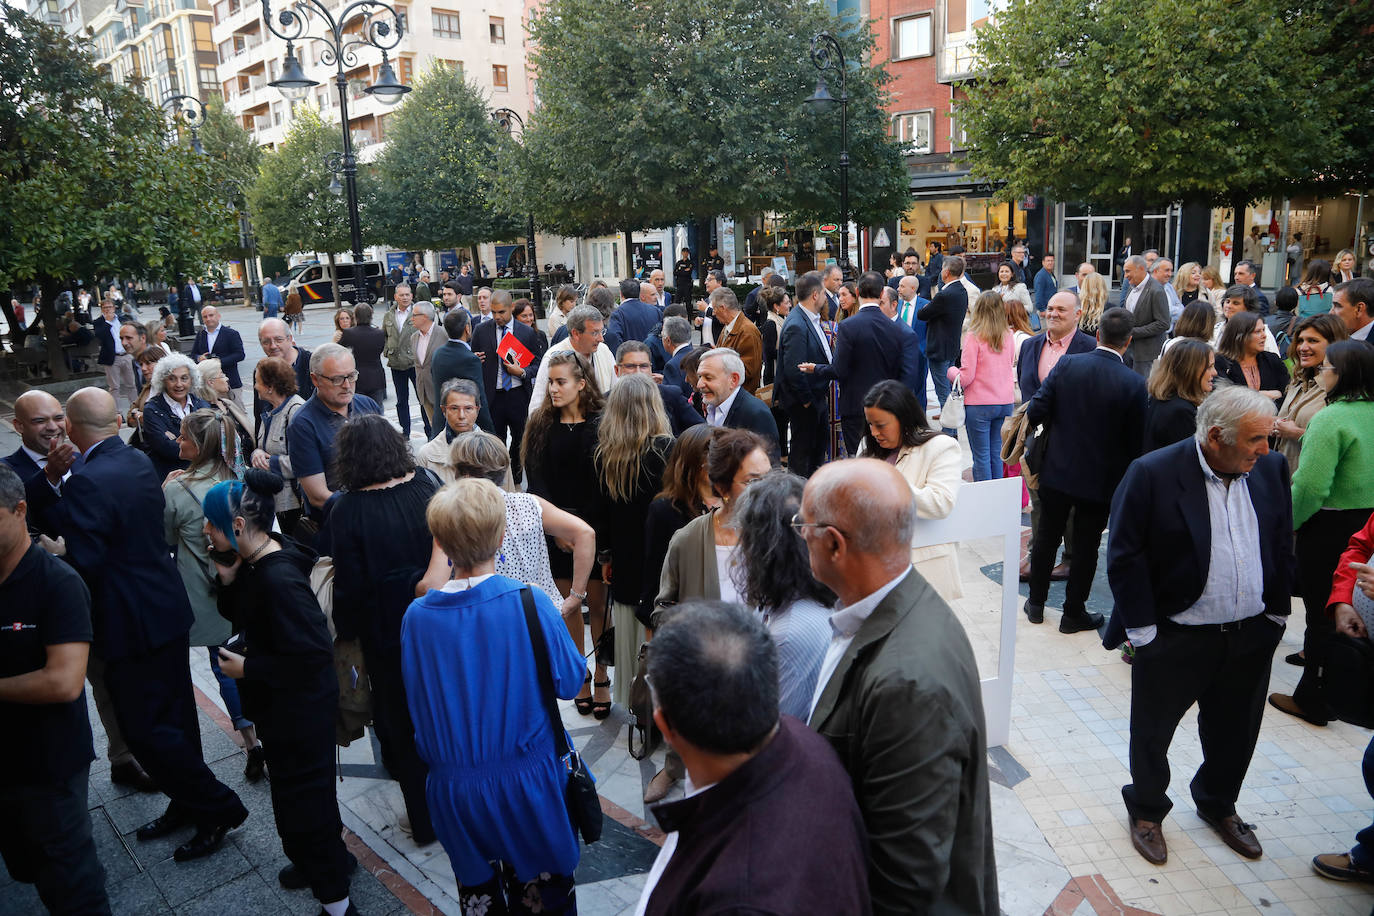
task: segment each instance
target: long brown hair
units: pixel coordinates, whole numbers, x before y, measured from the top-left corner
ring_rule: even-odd
[[[572,350],[550,353],[547,357],[550,373],[555,366],[567,367],[575,379],[585,382],[579,396],[579,405],[585,421],[592,421],[598,417],[604,407],[604,399],[589,364],[581,355]],[[538,470],[542,465],[550,430],[558,420],[560,412],[546,393],[545,398],[528,419],[521,447],[521,461],[525,468]]]
[[[670,500],[677,509],[689,517],[695,517],[706,511],[699,492],[699,486],[703,478],[708,450],[716,429],[703,423],[692,426],[682,432],[670,453],[663,477],[663,487],[657,496]]]
[[[1196,405],[1200,405],[1208,393],[1202,386],[1201,376],[1207,366],[1215,361],[1215,355],[1209,343],[1195,338],[1181,338],[1168,349],[1154,364],[1147,385],[1149,396],[1157,402],[1167,401],[1177,396]]]

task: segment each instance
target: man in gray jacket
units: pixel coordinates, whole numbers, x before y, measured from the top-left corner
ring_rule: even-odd
[[[1132,369],[1143,377],[1148,378],[1154,361],[1159,357],[1171,323],[1168,298],[1163,286],[1149,274],[1145,258],[1137,255],[1126,258],[1123,268],[1127,289],[1123,305],[1133,315],[1134,323],[1129,351],[1133,361]]]
[[[408,388],[416,388],[417,405],[419,401],[419,391],[416,385],[415,357],[412,340],[417,328],[409,321],[414,297],[409,284],[401,283],[395,287],[393,304],[385,313],[382,323],[385,339],[383,354],[391,371],[396,398],[397,419],[405,436],[409,439],[411,428]]]

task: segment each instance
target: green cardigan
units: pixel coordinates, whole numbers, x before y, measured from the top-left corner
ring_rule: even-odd
[[[1299,527],[1320,509],[1374,509],[1374,402],[1366,401],[1330,403],[1314,415],[1302,438],[1302,460],[1292,480],[1293,515],[1295,529]]]

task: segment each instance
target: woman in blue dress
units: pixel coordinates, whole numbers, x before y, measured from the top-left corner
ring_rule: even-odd
[[[522,582],[493,574],[506,523],[506,504],[499,488],[487,480],[467,478],[445,486],[429,502],[426,519],[436,541],[452,562],[452,579],[411,604],[402,622],[402,670],[418,751],[429,767],[426,793],[434,828],[453,866],[463,913],[492,915],[510,913],[575,914],[574,875],[581,851],[563,798],[569,770],[556,755],[554,735],[543,703],[521,596]],[[586,666],[552,601],[538,588],[531,590],[549,657],[555,692],[562,699],[574,698],[582,687]]]

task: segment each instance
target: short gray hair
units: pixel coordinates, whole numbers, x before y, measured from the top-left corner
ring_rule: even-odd
[[[727,372],[737,374],[742,384],[747,374],[745,366],[739,354],[733,348],[716,347],[703,354],[698,365],[708,359],[715,358],[719,359]]]
[[[573,308],[568,314],[566,323],[570,332],[575,331],[580,334],[586,331],[587,322],[604,322],[605,318],[598,308],[588,305],[580,305]]]
[[[692,332],[692,325],[686,318],[672,316],[665,319],[663,325],[663,333],[672,344],[682,344],[687,343],[691,340]]]
[[[1123,261],[1123,267],[1128,266],[1143,268],[1147,267],[1146,259],[1140,255],[1132,255]]]
[[[944,258],[942,264],[942,269],[946,271],[953,277],[958,277],[963,275],[966,269],[966,264],[964,258],[958,255],[949,255]]]
[[[1270,398],[1245,386],[1233,385],[1220,385],[1197,407],[1195,441],[1205,445],[1210,429],[1217,428],[1224,443],[1231,445],[1236,443],[1241,423],[1248,417],[1260,414],[1268,418],[1276,416],[1276,406]]]
[[[471,397],[480,409],[481,401],[477,386],[469,378],[451,378],[444,382],[441,388],[438,404],[442,407],[446,404],[448,395],[455,392]]]
[[[26,491],[23,481],[8,463],[0,461],[0,509],[11,512],[16,510],[19,502],[26,500]]]
[[[330,342],[319,345],[311,354],[309,369],[312,374],[319,374],[324,360],[335,359],[345,356],[352,358],[352,352],[347,348],[339,344]]]
[[[198,366],[186,356],[180,353],[174,353],[163,357],[156,363],[150,383],[150,397],[162,393],[167,375],[175,369],[184,368],[188,369],[191,383],[190,390],[198,397],[203,384]]]
[[[1160,269],[1162,265],[1167,264],[1172,268],[1174,265],[1172,259],[1165,257],[1161,257],[1156,260],[1153,269],[1156,271]]]
[[[740,306],[735,292],[728,286],[721,286],[711,293],[709,299],[710,304],[713,308],[722,306],[731,311],[740,311]]]
[[[429,318],[433,322],[436,318],[436,311],[432,303],[426,300],[418,300],[414,306],[414,312]]]
[[[411,291],[411,285],[407,282],[403,281],[398,283],[394,285],[393,292],[398,291],[404,287],[407,291]]]

